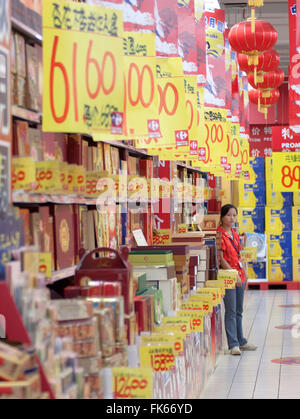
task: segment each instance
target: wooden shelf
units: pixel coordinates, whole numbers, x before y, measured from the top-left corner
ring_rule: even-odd
[[[23,108],[16,105],[13,105],[12,108],[12,113],[13,117],[20,118],[33,123],[41,124],[41,113],[35,112],[28,109]]]
[[[42,34],[34,30],[25,24],[14,17],[12,17],[11,20],[12,24],[12,28],[20,32],[28,37],[29,37],[37,43],[41,45],[43,40]]]

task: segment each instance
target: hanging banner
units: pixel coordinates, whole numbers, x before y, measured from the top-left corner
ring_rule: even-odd
[[[187,136],[184,130],[182,133],[178,133],[176,139],[176,146],[172,147],[165,147],[161,149],[148,150],[150,154],[158,152],[159,158],[161,160],[171,160],[175,161],[182,160],[188,160],[197,159],[198,142],[197,109],[197,76],[184,76],[184,84],[186,103],[186,111],[188,127],[188,131]]]
[[[0,70],[0,108],[0,140],[10,141],[11,137],[11,103],[10,99],[11,87],[10,75],[11,73],[10,68],[11,28],[10,18],[11,2],[6,0],[1,2],[0,37],[0,61],[1,65]]]
[[[300,135],[293,133],[289,126],[272,126],[272,148],[273,152],[300,152]]]
[[[206,58],[207,60],[206,51],[206,44],[205,21],[205,16],[201,12],[198,16],[195,9],[195,20],[196,18],[195,27],[196,34],[197,52],[197,60],[198,74],[197,79],[198,83],[198,87],[202,87],[205,86],[206,80]]]
[[[221,9],[215,9],[214,12],[205,12],[206,43],[207,47],[206,49],[207,59],[207,70],[205,90],[205,104],[207,107],[211,106],[225,108],[225,48],[224,39],[225,17],[225,11]]]
[[[154,8],[155,0],[127,0],[123,2],[124,20],[124,30],[131,32],[155,32],[155,27]]]
[[[231,48],[229,43],[228,38],[229,29],[226,29],[224,33],[225,53],[225,105],[227,109],[231,111],[232,107],[232,71],[231,52]]]
[[[157,56],[167,57],[178,57],[178,19],[177,15],[178,9],[177,0],[155,0],[154,8],[155,24],[156,44],[156,48]]]
[[[185,74],[198,75],[197,54],[196,26],[195,19],[194,4],[193,0],[186,3],[178,0],[178,53],[181,58],[182,56],[183,64],[183,70]]]
[[[295,133],[300,133],[300,51],[297,50],[300,46],[297,42],[296,36],[297,34],[297,28],[299,25],[299,21],[297,18],[297,0],[289,0],[288,4],[289,6],[289,34],[290,56],[289,86],[289,123],[291,130]]]
[[[158,119],[152,127],[153,132],[149,133],[149,138],[145,139],[139,139],[137,142],[137,148],[160,149],[167,147],[172,147],[188,144],[188,122],[184,84],[184,79],[182,67],[182,58],[158,58],[156,68],[156,78],[159,97]],[[158,133],[161,133],[160,138]]]
[[[274,152],[272,156],[273,180],[273,192],[300,192],[300,152],[288,153],[284,152],[280,153]]]
[[[43,5],[43,53],[44,75],[43,112],[43,130],[47,132],[92,133],[121,134],[123,130],[124,97],[123,76],[123,21],[122,12],[116,10],[66,1],[44,0]]]
[[[251,125],[249,130],[250,134],[249,139],[249,149],[251,157],[266,157],[272,155],[272,129],[275,128],[270,125]],[[280,149],[276,151],[281,151]]]

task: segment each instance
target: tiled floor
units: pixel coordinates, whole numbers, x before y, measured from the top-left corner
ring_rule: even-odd
[[[278,358],[291,356],[300,357],[300,330],[282,330],[275,327],[278,326],[296,324],[300,325],[300,291],[274,290],[263,291],[255,290],[247,290],[244,308],[244,334],[250,342],[258,346],[257,350],[253,352],[245,352],[240,356],[232,356],[228,354],[223,354],[219,356],[214,374],[209,379],[202,398],[211,399],[230,399],[234,398],[253,399],[261,398],[268,399],[300,398],[300,363],[295,365],[287,365],[272,363],[271,360]],[[299,305],[299,307],[287,308],[279,307],[279,305],[289,305],[292,304]]]

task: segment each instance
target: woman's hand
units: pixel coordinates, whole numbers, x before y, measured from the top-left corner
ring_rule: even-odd
[[[238,287],[242,287],[242,282],[239,274],[238,273],[236,285]]]

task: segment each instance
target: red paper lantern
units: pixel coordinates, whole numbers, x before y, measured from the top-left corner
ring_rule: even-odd
[[[238,63],[241,70],[247,73],[254,73],[256,67],[256,69],[258,74],[261,72],[268,72],[276,69],[279,65],[280,61],[280,57],[276,50],[272,49],[258,55],[258,62],[257,67],[253,64],[248,65],[248,55],[244,54],[238,54]]]
[[[278,87],[283,83],[284,79],[284,72],[280,69],[276,69],[274,70],[263,74],[263,80],[260,82],[255,82],[255,78],[253,73],[252,75],[252,73],[248,75],[248,80],[251,86],[255,89],[263,90],[263,96],[264,98],[267,93],[264,91],[267,90],[273,89]]]
[[[258,55],[272,48],[275,44],[277,40],[277,33],[273,26],[268,22],[263,21],[255,20],[255,29],[253,32],[251,29],[251,21],[245,21],[238,23],[232,27],[229,33],[228,38],[232,49],[240,53],[250,56],[249,65],[253,64],[256,65],[258,64]],[[254,59],[250,59],[254,56]]]
[[[249,100],[253,103],[258,105],[258,111],[264,113],[266,119],[267,117],[267,112],[269,107],[272,106],[279,100],[280,94],[279,90],[276,88],[270,91],[270,96],[268,97],[263,97],[263,91],[254,89],[249,91]]]

